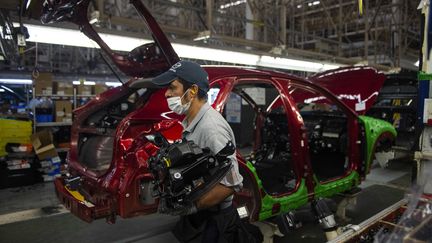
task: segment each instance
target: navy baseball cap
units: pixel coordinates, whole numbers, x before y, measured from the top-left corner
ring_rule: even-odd
[[[206,71],[198,64],[193,62],[187,61],[179,61],[172,66],[169,70],[155,77],[151,82],[159,86],[165,87],[169,85],[173,81],[179,78],[191,84],[195,84],[202,90],[206,92],[209,90],[209,84],[208,75]]]

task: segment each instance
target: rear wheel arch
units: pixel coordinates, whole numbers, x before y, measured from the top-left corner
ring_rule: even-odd
[[[243,178],[243,185],[242,189],[234,194],[234,202],[237,207],[246,206],[249,214],[249,221],[253,222],[258,220],[261,207],[261,194],[258,187],[257,182],[253,173],[247,165],[243,162],[239,160],[239,171]]]

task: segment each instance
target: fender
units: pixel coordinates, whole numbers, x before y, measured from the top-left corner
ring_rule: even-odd
[[[374,152],[376,148],[378,142],[384,139],[389,139],[394,141],[397,135],[396,129],[392,126],[389,122],[369,117],[365,116],[359,116],[359,120],[364,126],[365,131],[366,147],[366,155],[369,155],[369,157],[365,159],[366,164],[365,171],[369,173],[371,163],[374,157]]]

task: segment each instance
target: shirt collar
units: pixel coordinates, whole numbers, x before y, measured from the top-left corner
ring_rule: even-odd
[[[182,122],[183,127],[184,129],[183,133],[189,132],[187,133],[189,133],[193,132],[196,126],[201,119],[204,115],[210,108],[210,106],[206,101],[202,106],[197,114],[189,125],[188,127],[187,123],[187,119],[185,118]]]

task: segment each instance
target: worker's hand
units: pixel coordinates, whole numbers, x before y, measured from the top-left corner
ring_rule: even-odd
[[[177,209],[172,209],[172,211],[168,214],[175,216],[181,216],[190,215],[196,213],[198,210],[195,204],[196,203],[190,202],[188,203],[184,207]]]
[[[161,198],[159,202],[158,212],[162,214],[168,214],[174,216],[183,216],[193,214],[197,212],[198,211],[197,208],[193,202],[189,202],[183,207],[177,209],[173,208],[167,206],[166,199],[162,198]]]
[[[162,198],[159,199],[158,211],[159,213],[164,214],[168,214],[169,210],[168,205],[167,207],[166,199]]]

